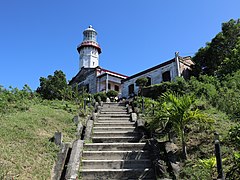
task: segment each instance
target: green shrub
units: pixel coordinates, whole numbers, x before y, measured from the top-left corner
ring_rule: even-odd
[[[98,102],[102,101],[105,102],[107,98],[107,96],[105,92],[99,92],[95,94],[94,95],[94,99]]]
[[[229,139],[236,147],[240,147],[240,124],[237,125],[233,127],[229,130]]]
[[[226,174],[226,179],[239,179],[240,173],[240,152],[236,152],[232,154],[234,155],[233,156],[231,160],[231,166]]]
[[[112,98],[114,98],[118,96],[118,92],[113,90],[110,90],[106,93],[107,97]]]
[[[188,83],[182,78],[177,78],[173,81],[169,82],[163,82],[159,84],[158,84],[143,88],[143,96],[148,97],[153,99],[157,99],[158,98],[164,93],[168,91],[171,91],[179,94],[182,95],[186,93],[189,93]]]

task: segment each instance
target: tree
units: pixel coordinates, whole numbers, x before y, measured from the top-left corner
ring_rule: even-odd
[[[51,75],[50,74],[47,78],[41,77],[40,80],[40,87],[37,88],[36,92],[40,94],[44,99],[57,99],[61,100],[63,98],[63,94],[68,87],[66,77],[64,73],[60,70],[59,71],[55,71],[53,76]]]
[[[222,24],[222,31],[215,36],[212,40],[211,42],[207,43],[206,47],[202,48],[199,49],[199,50],[193,58],[194,63],[195,61],[194,71],[195,75],[203,74],[212,75],[224,76],[226,73],[230,73],[234,72],[239,68],[240,60],[239,56],[240,50],[239,52],[240,38],[240,19],[236,20],[233,20],[233,19],[228,22]]]
[[[172,126],[172,127],[177,134],[181,136],[180,137],[182,145],[182,153],[183,159],[187,159],[187,153],[185,135],[185,129],[187,124],[194,121],[202,121],[207,122],[208,119],[206,118],[204,114],[201,113],[198,109],[194,110],[193,111],[192,106],[194,101],[192,97],[193,96],[187,95],[180,96],[177,94],[175,94],[167,92],[169,93],[165,93],[162,95],[162,99],[164,103],[162,105],[164,108],[166,113],[164,118],[167,119],[168,123],[173,125]]]
[[[145,77],[141,77],[137,79],[136,82],[136,86],[140,87],[139,88],[139,90],[138,94],[140,94],[142,91],[142,87],[143,89],[144,85],[145,87],[148,81],[149,80]]]

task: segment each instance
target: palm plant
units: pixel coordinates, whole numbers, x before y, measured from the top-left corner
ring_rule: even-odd
[[[169,93],[164,93],[161,98],[163,100],[163,104],[162,105],[165,110],[165,120],[167,119],[168,123],[171,123],[174,130],[180,137],[182,145],[182,155],[184,160],[187,159],[187,153],[185,135],[185,129],[187,124],[194,121],[202,121],[207,122],[209,119],[202,113],[197,109],[193,110],[192,106],[194,102],[194,98],[190,95],[185,95],[181,96],[177,94],[171,93],[167,92]]]

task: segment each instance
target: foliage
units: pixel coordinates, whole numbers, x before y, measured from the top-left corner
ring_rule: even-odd
[[[160,84],[147,87],[143,89],[143,96],[148,97],[155,99],[159,98],[163,93],[168,92],[172,92],[176,93],[180,95],[187,94],[191,94],[198,98],[203,100],[207,100],[208,104],[218,108],[220,110],[227,113],[231,118],[236,120],[240,119],[240,80],[239,82],[240,76],[240,70],[232,74],[226,75],[223,79],[219,80],[217,77],[205,75],[201,75],[197,78],[193,77],[188,81],[186,81],[182,78],[178,78],[174,81],[170,82],[164,82]]]
[[[98,102],[99,102],[101,101],[106,102],[107,96],[105,92],[100,92],[96,93],[93,95],[95,100]]]
[[[182,144],[182,151],[183,159],[187,158],[186,144],[185,137],[185,129],[187,124],[194,121],[200,121],[205,123],[210,122],[210,119],[208,118],[197,109],[192,109],[192,104],[193,106],[194,101],[193,97],[189,95],[185,95],[181,96],[177,94],[169,93],[164,93],[162,97],[163,104],[162,105],[165,109],[165,115],[167,118],[168,123],[171,123],[175,131],[180,137]]]
[[[20,89],[10,87],[9,91],[3,88],[2,88],[0,92],[0,114],[4,114],[12,112],[21,111],[25,111],[29,109],[30,105],[30,103],[34,103],[38,101],[39,100],[36,95],[36,94],[32,92],[28,85],[24,85],[23,89],[22,90],[18,90]]]
[[[149,80],[145,77],[141,77],[137,79],[135,83],[137,84],[135,85],[139,87],[139,93],[138,91],[139,95],[142,91],[142,88],[145,87],[148,81]]]
[[[153,99],[144,97],[144,98],[137,96],[134,98],[133,104],[132,102],[133,107],[134,107],[138,108],[142,110],[142,100],[144,104],[144,108],[145,110],[144,115],[149,116],[153,115],[158,109],[159,102],[154,100]],[[141,110],[140,112],[142,113]]]
[[[146,77],[141,77],[137,79],[135,83],[136,83],[136,86],[143,87],[147,84],[148,80]]]
[[[107,97],[112,98],[113,96],[113,98],[118,96],[118,92],[114,90],[110,90],[106,93]]]
[[[185,93],[191,92],[189,91],[188,90],[188,84],[184,79],[179,77],[180,78],[176,78],[174,81],[170,82],[163,82],[159,84],[158,84],[143,88],[143,96],[148,97],[155,99],[157,99],[164,93],[169,91],[177,93],[181,95]]]
[[[57,99],[61,100],[66,95],[66,91],[69,91],[65,74],[60,70],[59,71],[55,71],[53,76],[51,75],[50,74],[47,78],[41,77],[40,80],[40,87],[38,87],[36,92],[40,94],[42,98],[51,100],[52,99]]]
[[[238,179],[240,175],[240,152],[236,152],[233,154],[233,158],[231,162],[231,166],[229,170],[226,174],[226,179]]]
[[[211,76],[200,76],[198,81],[195,77],[192,77],[189,82],[189,86],[188,86],[191,91],[196,97],[208,99],[210,102],[216,98],[217,94],[217,89],[214,83],[218,84],[217,80],[215,80],[215,78]]]
[[[236,72],[240,67],[240,21],[239,19],[237,20],[231,20],[227,22],[222,24],[222,31],[215,36],[210,43],[207,43],[206,47],[202,48],[199,49],[199,50],[193,58],[193,60],[195,63],[194,69],[194,73],[198,76],[201,74],[214,75],[223,76],[230,73]]]
[[[233,127],[229,130],[229,141],[233,143],[236,147],[240,148],[240,124],[237,125]]]
[[[212,180],[213,178],[212,176],[214,171],[213,166],[215,164],[216,160],[214,160],[214,157],[212,157],[208,159],[202,159],[190,161],[186,161],[186,163],[184,167],[181,171],[180,174],[180,178],[182,179],[186,179],[203,180],[201,179],[208,180]]]
[[[240,76],[240,70],[231,75],[227,75],[221,82],[221,86],[218,91],[217,96],[213,99],[211,103],[215,106],[222,111],[226,112],[230,117],[236,121],[240,118],[240,80],[239,82]]]
[[[214,169],[216,166],[216,157],[214,156],[208,159],[199,159],[197,166],[202,169],[205,169],[209,171],[209,175],[213,176]]]

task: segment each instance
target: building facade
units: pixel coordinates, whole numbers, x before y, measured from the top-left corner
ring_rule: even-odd
[[[101,52],[101,48],[97,41],[97,33],[95,29],[90,25],[83,33],[83,41],[77,48],[79,55],[79,71],[75,77],[73,77],[69,84],[74,87],[78,87],[80,91],[83,87],[89,93],[106,92],[110,90],[114,90],[119,92],[119,96],[127,98],[133,95],[138,93],[138,88],[135,83],[138,78],[142,77],[146,77],[148,80],[147,86],[167,81],[171,81],[180,76],[186,78],[189,76],[189,72],[193,63],[190,56],[186,57],[180,57],[176,52],[174,58],[167,61],[158,65],[138,73],[129,77],[100,67],[99,64],[99,56]]]
[[[155,84],[159,84],[162,82],[171,81],[175,79],[176,77],[180,77],[188,78],[190,74],[189,71],[191,70],[191,66],[193,63],[190,56],[186,57],[180,57],[177,52],[176,54],[175,52],[175,58],[172,59],[153,67],[145,70],[129,77],[123,80],[122,81],[122,97],[126,97],[125,98],[138,94],[138,90],[139,90],[135,83],[138,78],[145,77],[148,79],[147,85],[146,86],[154,85]]]

